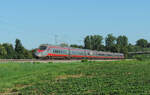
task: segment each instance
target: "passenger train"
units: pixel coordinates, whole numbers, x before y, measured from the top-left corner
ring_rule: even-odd
[[[36,49],[35,56],[38,58],[42,58],[57,59],[124,59],[124,55],[120,53],[117,53],[105,52],[92,50],[84,49],[75,48],[67,47],[56,46],[45,44],[42,45],[41,44],[37,50]]]

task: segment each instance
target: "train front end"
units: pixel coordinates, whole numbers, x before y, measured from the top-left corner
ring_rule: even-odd
[[[46,45],[42,45],[36,50],[35,55],[37,58],[43,58],[47,56],[47,52],[48,46]]]

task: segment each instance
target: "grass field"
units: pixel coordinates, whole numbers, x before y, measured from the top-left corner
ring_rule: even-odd
[[[6,94],[13,95],[73,95],[71,94],[78,95],[150,95],[150,61],[116,61],[112,62],[101,62],[71,63],[4,63],[0,64],[0,95],[8,95]]]

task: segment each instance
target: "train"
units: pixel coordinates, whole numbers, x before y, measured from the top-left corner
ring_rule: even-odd
[[[35,53],[36,58],[49,59],[124,59],[124,54],[120,53],[105,52],[101,51],[92,50],[86,49],[75,48],[69,47],[64,47],[53,45],[45,44],[43,44],[39,46],[39,49],[38,47]]]

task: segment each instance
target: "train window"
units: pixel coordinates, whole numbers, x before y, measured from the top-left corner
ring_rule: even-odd
[[[58,50],[58,54],[62,53],[61,52],[61,50]]]
[[[54,50],[54,54],[55,53],[58,51]]]
[[[78,51],[72,51],[70,52],[74,55],[78,55]]]
[[[46,50],[47,46],[40,46],[39,49],[42,50]]]
[[[57,50],[55,50],[55,53],[57,53]]]
[[[67,54],[67,50],[63,50],[62,52],[63,54]]]
[[[52,50],[48,49],[48,53],[52,52],[50,51]]]
[[[61,50],[61,54],[63,54],[63,50]]]
[[[66,54],[64,49],[62,52],[62,54]]]
[[[67,50],[64,50],[56,49],[52,51],[55,53],[60,54],[67,54]]]
[[[53,48],[53,53],[55,53],[55,50]]]
[[[54,49],[53,52],[54,53],[59,53],[59,50]]]

